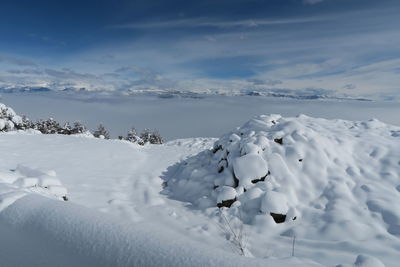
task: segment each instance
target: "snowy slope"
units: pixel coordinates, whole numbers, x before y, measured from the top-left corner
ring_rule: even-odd
[[[288,159],[287,168],[293,175],[286,177],[273,169],[276,165],[269,155],[257,160],[249,160],[256,170],[250,173],[245,170],[247,162],[232,158],[244,185],[267,170],[275,177],[275,185],[291,185],[280,192],[287,200],[286,205],[281,205],[280,197],[264,198],[264,214],[249,213],[244,227],[247,248],[256,259],[240,257],[230,241],[230,235],[220,229],[220,214],[215,206],[219,198],[230,198],[232,193],[239,194],[234,187],[224,184],[228,189],[222,196],[216,195],[214,201],[198,206],[196,190],[192,190],[192,197],[175,194],[171,177],[180,178],[179,171],[183,170],[182,162],[191,163],[185,166],[193,172],[193,159],[198,159],[199,167],[194,177],[201,180],[209,172],[218,175],[219,166],[214,164],[213,156],[203,152],[190,160],[185,159],[212,147],[216,139],[197,138],[172,141],[163,145],[139,146],[121,141],[69,136],[31,134],[14,132],[1,134],[0,187],[24,193],[21,197],[7,198],[0,215],[0,230],[3,237],[0,242],[0,258],[10,266],[62,266],[61,261],[70,266],[99,266],[106,265],[127,266],[136,264],[144,266],[213,265],[222,267],[222,262],[230,265],[313,266],[311,261],[331,266],[342,264],[362,266],[379,258],[387,266],[396,266],[400,243],[397,235],[388,231],[396,222],[389,225],[385,220],[389,218],[397,221],[396,208],[379,201],[377,210],[368,206],[368,200],[396,201],[398,175],[399,129],[375,121],[363,123],[317,120],[301,116],[302,123],[290,123],[290,119],[282,119],[267,137],[269,147],[284,160]],[[54,176],[67,191],[68,201],[59,200],[46,188],[33,188],[26,184],[13,184],[16,178],[36,178],[38,184],[45,175]],[[271,223],[267,211],[277,208],[282,213],[290,209],[298,217],[295,221],[279,224]],[[329,154],[343,157],[342,162],[348,162],[354,173],[340,165],[331,165],[330,160],[310,152]],[[344,217],[368,228],[367,232],[353,233],[342,221]],[[269,128],[260,119],[249,122],[246,127],[256,134]],[[336,189],[330,181],[334,166],[342,179],[355,181],[349,185],[338,180]],[[290,139],[295,128],[303,129],[307,140]],[[320,209],[308,205],[319,190],[321,196]],[[369,171],[367,178],[361,175],[361,165],[367,157],[374,159],[362,168]],[[292,238],[289,232],[296,233],[296,257],[292,257]],[[303,186],[298,182],[290,184],[301,172],[305,173]],[[343,206],[340,201],[343,193],[349,192],[351,199]],[[246,144],[244,151],[251,156],[258,149]],[[308,140],[320,140],[321,146],[314,145],[308,152]],[[270,140],[277,133],[283,140],[283,146]],[[256,201],[247,203],[249,207],[262,207],[255,196]],[[353,144],[344,156],[341,149],[348,143]],[[391,174],[375,180],[378,175],[374,170]],[[394,208],[388,218],[382,208]],[[217,141],[222,143],[229,142],[230,134]],[[343,140],[343,145],[331,142],[339,137]],[[337,220],[329,220],[326,214],[337,215]],[[324,224],[333,227],[330,231],[323,231]],[[324,177],[311,178],[314,171]],[[210,194],[215,186],[205,186]],[[374,153],[369,148],[384,149]],[[228,210],[226,214],[237,225]],[[300,151],[291,152],[298,144]],[[335,204],[343,209],[335,212]],[[269,188],[260,188],[262,195]],[[32,197],[32,193],[47,197]],[[197,191],[204,189],[200,182]],[[370,190],[369,194],[364,189],[366,184]],[[24,173],[22,166],[31,170]],[[302,156],[303,162],[299,162],[297,156]],[[319,218],[310,224],[315,215]],[[350,189],[341,189],[342,184]],[[339,213],[344,210],[348,216]],[[332,239],[332,233],[339,234]],[[238,142],[247,143],[241,138]],[[250,188],[245,194],[249,197]],[[356,216],[349,212],[358,212]]]

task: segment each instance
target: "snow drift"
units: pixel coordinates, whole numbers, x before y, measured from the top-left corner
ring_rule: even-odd
[[[0,171],[0,212],[7,207],[12,204],[17,200],[29,194],[36,193],[50,198],[68,201],[67,193],[67,189],[65,188],[57,177],[56,172],[52,170],[47,171],[33,168],[19,164],[17,167],[9,172],[4,173]]]
[[[392,204],[400,201],[400,127],[391,126],[376,120],[361,122],[319,119],[301,115],[291,118],[284,118],[279,115],[263,115],[253,119],[216,141],[213,148],[183,161],[169,170],[165,175],[166,185],[164,192],[174,199],[189,202],[196,208],[202,209],[224,207],[232,216],[236,216],[246,223],[256,226],[259,230],[287,236],[295,235],[299,237],[318,240],[364,240],[377,237],[391,239],[400,238],[400,207]]]
[[[0,213],[0,233],[2,237],[0,244],[1,266],[112,266],[264,266],[268,265],[281,266],[319,266],[321,265],[305,259],[289,258],[283,260],[265,259],[253,259],[239,256],[217,249],[212,249],[177,234],[160,225],[147,222],[143,224],[127,225],[93,210],[69,203],[53,200],[36,195],[29,195],[20,199]]]

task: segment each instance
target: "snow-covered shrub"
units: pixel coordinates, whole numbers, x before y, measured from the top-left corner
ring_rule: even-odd
[[[163,139],[159,133],[157,132],[159,131],[152,131],[146,128],[141,132],[140,137],[144,144],[148,143],[153,144],[161,144],[163,143]]]
[[[58,133],[58,134],[71,135],[72,133],[72,127],[69,122],[66,122],[60,129]]]
[[[119,136],[118,139],[123,140],[124,140],[137,144],[141,145],[150,144],[161,144],[164,142],[162,137],[161,136],[158,131],[152,131],[148,129],[147,128],[142,131],[140,135],[138,135],[136,130],[133,126],[128,132],[126,137]]]
[[[382,220],[382,234],[400,235],[400,209],[393,207],[393,201],[398,200],[400,165],[400,139],[392,134],[399,131],[399,127],[387,125],[376,120],[358,122],[318,119],[302,115],[292,118],[284,118],[279,115],[258,116],[235,130],[223,136],[216,141],[212,149],[204,151],[178,164],[165,175],[166,185],[164,193],[175,199],[192,203],[194,207],[202,209],[221,207],[228,210],[232,216],[239,214],[244,222],[255,225],[263,229],[276,230],[283,235],[307,236],[311,238],[346,239],[350,237],[363,239],[376,230],[370,220]],[[296,226],[302,224],[301,231],[296,232]],[[384,198],[377,199],[373,197],[384,194]],[[386,214],[390,214],[391,218],[387,219]],[[383,217],[375,215],[379,212]]]
[[[149,140],[150,144],[162,144],[164,142],[162,137],[161,136],[158,131],[152,131]]]
[[[71,134],[80,134],[84,133],[88,131],[86,127],[80,122],[77,121],[73,123],[73,126],[71,130]]]
[[[68,135],[78,134],[82,134],[87,132],[86,128],[82,123],[78,122],[74,122],[72,126],[69,122],[67,122],[61,127],[60,127],[57,133],[59,134]]]
[[[91,137],[91,134],[82,123],[78,122],[74,122],[72,126],[68,121],[63,126],[53,118],[50,118],[46,120],[39,120],[35,122],[31,121],[28,117],[24,116],[17,116],[13,109],[1,103],[0,104],[0,132],[10,131],[15,130],[30,130],[30,129],[38,131],[44,134],[61,134],[65,135],[80,134],[86,134]],[[103,133],[106,139],[110,137],[106,131],[103,126]]]
[[[8,107],[0,102],[0,132],[5,132],[9,131],[16,130],[22,125],[22,117],[17,115],[12,108]]]
[[[50,118],[46,120],[40,120],[35,123],[35,129],[40,131],[43,134],[50,134],[63,133],[62,128],[58,122],[52,118]]]
[[[145,143],[150,143],[151,133],[152,132],[148,129],[146,128],[141,132],[140,137],[143,141]]]
[[[137,133],[136,129],[133,127],[129,130],[127,135],[125,139],[126,140],[130,142],[135,143],[140,145],[144,145],[144,141],[143,140]]]
[[[109,133],[102,124],[100,124],[95,132],[93,133],[94,137],[100,138],[103,139],[110,139],[110,137]]]
[[[35,123],[30,120],[29,118],[24,115],[22,117],[22,122],[19,126],[18,124],[18,129],[21,130],[35,129]]]

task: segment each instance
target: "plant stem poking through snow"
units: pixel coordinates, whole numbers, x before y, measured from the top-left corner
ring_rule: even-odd
[[[225,214],[223,209],[221,209],[219,213],[220,217],[220,219],[218,223],[217,224],[231,244],[234,252],[238,252],[240,256],[252,257],[252,255],[248,249],[246,247],[246,241],[245,239],[246,235],[244,231],[244,226],[242,220],[240,219],[236,225],[233,223],[233,220],[229,220]],[[241,217],[240,213],[239,212],[239,217]]]
[[[294,234],[293,238],[292,249],[292,257],[294,257],[295,253],[295,243],[296,237]]]

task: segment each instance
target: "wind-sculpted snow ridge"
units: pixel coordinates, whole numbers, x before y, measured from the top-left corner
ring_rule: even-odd
[[[18,126],[22,124],[22,117],[18,116],[13,109],[1,103],[0,104],[0,132],[5,131],[9,131],[13,130]]]
[[[0,212],[19,199],[31,193],[42,195],[48,197],[66,201],[68,200],[67,195],[67,189],[63,187],[60,181],[57,177],[55,171],[51,170],[47,171],[26,166],[19,164],[16,169],[11,170],[8,172],[0,172]]]
[[[183,161],[166,175],[166,186],[164,192],[174,199],[192,203],[195,208],[204,209],[220,207],[226,209],[230,215],[238,217],[245,223],[254,225],[256,229],[284,236],[290,236],[318,240],[366,240],[376,238],[396,240],[400,237],[400,206],[394,204],[400,202],[400,127],[388,125],[374,119],[363,122],[319,119],[301,115],[291,118],[284,118],[279,115],[263,115],[253,119],[216,141],[213,148]]]

